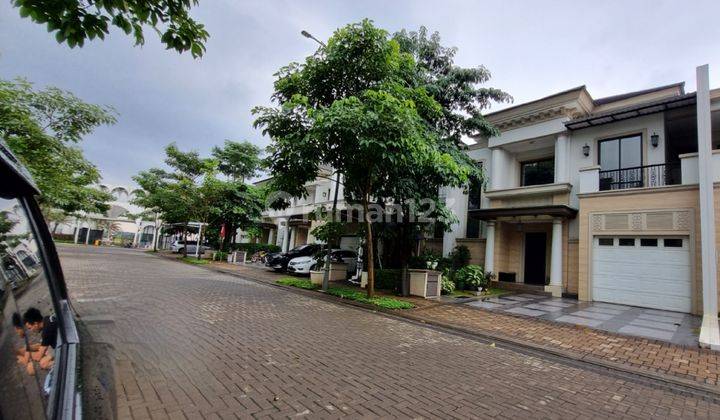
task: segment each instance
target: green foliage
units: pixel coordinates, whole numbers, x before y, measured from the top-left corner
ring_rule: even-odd
[[[480,135],[487,137],[498,134],[497,130],[482,116],[482,112],[490,106],[492,102],[511,102],[513,98],[502,90],[480,86],[489,81],[491,74],[484,66],[465,68],[455,65],[454,60],[458,48],[442,46],[439,32],[428,34],[426,27],[422,26],[416,31],[403,30],[394,34],[393,38],[399,45],[401,51],[411,55],[417,64],[419,84],[441,105],[443,116],[435,121],[435,127],[442,137],[460,145],[463,136]]]
[[[195,21],[189,14],[190,8],[198,4],[198,0],[82,0],[64,1],[12,0],[14,6],[19,8],[20,17],[31,18],[35,23],[46,24],[48,32],[54,32],[58,43],[67,43],[68,47],[83,46],[86,40],[103,39],[109,32],[109,26],[113,25],[128,35],[133,35],[136,45],[144,44],[144,27],[151,27],[160,37],[161,42],[169,49],[174,49],[179,52],[190,51],[193,57],[201,57],[205,51],[205,43],[209,35],[202,24]]]
[[[279,246],[272,244],[266,244],[244,243],[238,243],[232,245],[233,250],[242,251],[246,251],[250,255],[254,254],[257,252],[263,251],[271,253],[275,252],[279,252],[281,248]]]
[[[333,221],[329,221],[325,223],[314,228],[311,232],[317,239],[328,244],[333,245],[337,244],[345,230],[343,223]]]
[[[315,179],[322,166],[330,166],[343,175],[346,200],[363,204],[366,211],[372,196],[374,202],[385,202],[391,198],[402,205],[428,198],[433,199],[437,210],[427,216],[439,218],[446,225],[455,218],[439,199],[437,190],[442,186],[464,186],[471,178],[483,176],[477,166],[447,135],[443,121],[448,118],[447,113],[428,89],[434,69],[427,69],[417,64],[411,52],[402,51],[400,43],[367,20],[338,29],[316,55],[307,57],[304,63],[292,63],[280,69],[276,76],[274,99],[279,103],[278,107],[257,107],[252,111],[257,117],[255,124],[273,139],[266,162],[273,177],[274,188],[294,196],[306,196],[305,184]],[[372,244],[373,229],[366,220],[366,243]],[[374,276],[371,267],[368,278],[368,295],[373,294]],[[417,214],[426,208],[410,206],[406,215]],[[374,262],[372,247],[368,247],[367,259]],[[461,114],[467,110],[458,108],[453,110]],[[447,106],[454,107],[456,103],[451,101]]]
[[[218,171],[235,180],[242,180],[250,178],[256,175],[261,163],[260,156],[260,149],[252,143],[246,142],[235,142],[226,140],[222,148],[217,146],[213,147],[212,152],[213,157],[218,161]]]
[[[455,290],[456,286],[452,279],[448,278],[443,275],[441,279],[441,293],[444,294],[452,294]]]
[[[182,257],[180,260],[186,263],[192,264],[195,265],[204,265],[209,264],[209,260],[199,259],[195,257]]]
[[[96,127],[115,123],[115,113],[111,108],[85,103],[71,93],[52,87],[36,91],[28,81],[19,79],[14,82],[0,80],[0,136],[8,145],[12,151],[29,170],[41,192],[39,200],[44,212],[49,213],[53,209],[60,210],[65,214],[77,212],[102,213],[109,209],[107,202],[113,198],[108,194],[93,187],[101,178],[98,169],[84,157],[80,148],[76,146],[84,136],[92,132]]]
[[[157,212],[166,223],[175,223],[186,224],[191,221],[197,221],[209,224],[208,232],[219,232],[222,224],[226,225],[226,240],[236,229],[253,227],[265,207],[265,190],[245,183],[235,176],[241,173],[248,174],[250,162],[260,162],[257,156],[242,157],[237,154],[239,149],[249,150],[253,153],[260,153],[257,149],[249,148],[226,140],[224,148],[215,148],[214,153],[217,158],[202,158],[197,151],[181,152],[173,143],[166,147],[166,164],[173,170],[169,172],[156,168],[141,172],[133,178],[140,187],[133,203]],[[224,173],[218,168],[223,165]]]
[[[283,278],[276,281],[276,283],[287,286],[295,287],[303,289],[312,290],[316,290],[320,288],[320,285],[314,284],[309,280],[287,277],[288,278]]]
[[[400,309],[411,309],[415,307],[412,303],[395,298],[382,296],[368,297],[366,295],[363,291],[347,288],[339,287],[330,287],[327,293],[331,295],[346,299],[352,300],[380,307],[386,309],[391,309],[395,310]]]
[[[482,267],[475,265],[467,265],[456,272],[455,276],[455,280],[458,286],[458,289],[462,289],[466,287],[475,289],[480,288],[487,288],[490,281],[490,277],[486,275]]]
[[[402,269],[382,269],[376,271],[376,288],[383,290],[389,290],[395,292],[399,292],[401,288],[402,273]]]
[[[458,270],[468,265],[471,258],[470,250],[467,246],[463,245],[457,245],[451,253],[449,257],[451,261],[451,266],[453,270]]]
[[[213,260],[218,261],[227,261],[228,256],[228,252],[218,251],[213,253]]]

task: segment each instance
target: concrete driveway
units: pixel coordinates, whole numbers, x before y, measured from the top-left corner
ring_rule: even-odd
[[[682,345],[697,346],[699,329],[701,322],[701,318],[689,314],[598,302],[582,302],[574,299],[558,298],[529,294],[517,294],[490,298],[485,300],[466,302],[470,306],[516,314],[548,320],[585,326],[611,332],[660,340]]]

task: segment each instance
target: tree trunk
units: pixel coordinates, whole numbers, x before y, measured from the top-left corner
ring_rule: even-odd
[[[366,230],[367,261],[368,267],[367,295],[368,299],[374,297],[374,257],[372,227],[368,210],[368,205],[369,197],[366,195],[363,199],[363,206]]]

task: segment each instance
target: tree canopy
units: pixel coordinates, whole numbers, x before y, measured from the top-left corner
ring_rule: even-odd
[[[305,196],[305,183],[315,179],[322,166],[330,166],[343,175],[346,200],[362,204],[365,211],[366,241],[368,248],[368,294],[372,296],[374,280],[371,215],[367,211],[372,203],[409,202],[429,198],[442,211],[443,204],[437,200],[439,186],[465,186],[472,177],[481,177],[481,171],[459,148],[455,138],[481,124],[482,116],[470,114],[472,102],[476,108],[483,107],[477,94],[474,99],[452,100],[448,97],[445,105],[434,98],[432,89],[438,82],[432,71],[416,61],[410,48],[403,52],[400,42],[367,19],[337,30],[325,45],[302,63],[292,63],[282,68],[276,75],[274,100],[279,104],[275,107],[256,107],[253,112],[257,115],[256,125],[272,138],[267,164],[273,176],[273,187],[294,196]],[[450,123],[461,120],[454,114],[469,113],[464,123]],[[453,108],[466,101],[466,110]],[[416,206],[415,211],[428,210]]]
[[[133,178],[140,187],[133,202],[147,209],[155,210],[164,222],[185,226],[192,221],[207,223],[213,231],[219,231],[220,226],[226,225],[226,232],[232,232],[239,228],[245,229],[254,226],[264,207],[264,190],[244,182],[244,176],[250,176],[256,172],[260,161],[258,148],[250,143],[226,141],[223,147],[214,147],[213,157],[203,158],[195,151],[182,152],[174,143],[166,146],[166,163],[170,170],[154,168],[141,172]],[[221,248],[226,245],[229,233],[221,243]]]
[[[149,27],[160,36],[161,42],[169,49],[173,49],[180,53],[188,51],[196,58],[202,56],[205,51],[205,43],[209,36],[203,24],[199,23],[190,16],[190,9],[199,4],[198,0],[71,0],[67,1],[49,0],[13,0],[13,4],[18,7],[20,16],[27,17],[40,24],[46,24],[48,32],[54,32],[57,42],[66,44],[72,48],[76,46],[82,47],[86,40],[103,39],[109,32],[110,25],[117,27],[126,34],[134,37],[136,45],[142,45],[145,41],[144,30]]]
[[[15,82],[0,80],[0,134],[13,152],[29,170],[41,192],[39,201],[44,210],[59,209],[67,214],[81,211],[91,213],[102,213],[108,209],[107,203],[112,198],[109,194],[94,187],[101,179],[98,169],[84,157],[78,143],[98,126],[113,124],[115,120],[115,113],[111,108],[86,103],[69,92],[52,87],[36,91],[29,82],[20,79]]]

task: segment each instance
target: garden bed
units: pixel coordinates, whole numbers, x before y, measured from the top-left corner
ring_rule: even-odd
[[[385,296],[376,296],[369,299],[364,291],[341,286],[333,286],[328,289],[327,294],[345,299],[351,300],[372,305],[386,309],[411,309],[416,306],[409,302],[391,297]],[[283,285],[309,290],[318,290],[321,286],[313,283],[309,280],[288,277],[277,280],[276,283]]]

